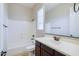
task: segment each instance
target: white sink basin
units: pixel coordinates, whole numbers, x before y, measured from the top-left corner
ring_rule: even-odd
[[[47,39],[44,39],[44,43],[45,42],[52,44],[50,43],[56,44],[60,44],[61,42],[62,41],[57,41],[53,39],[49,38],[45,38]]]
[[[52,42],[56,44],[60,44],[62,42],[53,40]]]

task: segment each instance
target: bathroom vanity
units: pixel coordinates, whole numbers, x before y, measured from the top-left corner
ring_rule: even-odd
[[[38,56],[65,56],[65,55],[53,49],[52,49],[49,47],[37,41],[36,40],[36,44],[35,55]]]
[[[67,42],[63,41],[62,40],[58,41],[53,40],[53,38],[36,38],[36,42],[35,53],[36,56],[79,56],[79,45]]]

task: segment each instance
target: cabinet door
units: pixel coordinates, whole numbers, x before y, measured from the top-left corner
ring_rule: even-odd
[[[35,43],[36,47],[35,45],[35,54],[36,56],[40,56],[41,54],[41,43],[37,41]]]
[[[35,54],[36,56],[40,56],[41,54],[41,50],[39,46],[36,46],[35,49]]]
[[[52,56],[50,54],[43,49],[41,49],[41,56]]]
[[[43,44],[41,44],[41,48],[51,55],[52,56],[54,56],[54,50],[47,46]],[[42,53],[42,50],[41,51]]]

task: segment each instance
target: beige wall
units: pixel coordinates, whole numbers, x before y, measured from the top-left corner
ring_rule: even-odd
[[[31,21],[33,17],[33,13],[32,9],[26,6],[20,6],[22,5],[11,3],[13,4],[8,4],[8,14],[9,18],[8,16],[9,19],[17,20],[21,20],[24,21],[22,20],[27,21]]]
[[[59,4],[45,13],[46,22],[50,21],[56,17],[60,17],[64,15],[68,15],[69,17],[70,13],[70,8],[72,5],[72,3],[61,3]],[[52,6],[52,5],[51,4],[51,6]]]

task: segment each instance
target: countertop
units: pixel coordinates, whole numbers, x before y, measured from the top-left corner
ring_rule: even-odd
[[[65,41],[59,40],[61,41],[56,41],[52,38],[44,37],[39,37],[41,38],[36,38],[34,39],[42,43],[55,50],[65,55],[70,56],[79,56],[79,45],[77,44],[70,43]]]

